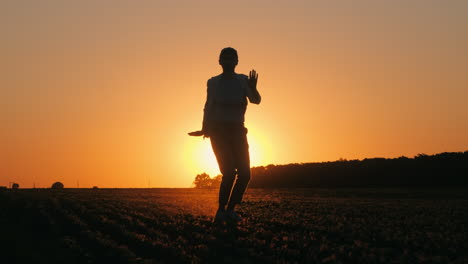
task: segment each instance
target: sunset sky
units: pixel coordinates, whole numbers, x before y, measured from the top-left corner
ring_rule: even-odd
[[[237,72],[247,74],[253,68],[259,73],[258,89],[262,96],[261,105],[249,104],[246,115],[252,166],[380,157],[387,158],[468,150],[468,1],[403,0],[393,1],[314,1],[310,0],[246,1],[119,1],[115,0],[75,1],[19,1],[3,1],[0,5],[0,187],[16,181],[23,188],[48,187],[59,180],[68,187],[190,187],[196,174],[206,172],[213,176],[219,173],[209,140],[188,136],[187,132],[200,129],[206,95],[206,80],[222,72],[217,60],[221,49],[228,46],[236,48],[239,54]]]

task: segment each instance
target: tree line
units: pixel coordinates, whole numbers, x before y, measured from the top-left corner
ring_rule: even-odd
[[[253,167],[251,171],[252,175],[249,187],[258,188],[284,188],[331,187],[468,187],[468,151],[463,152],[447,152],[431,155],[419,154],[412,158],[403,156],[396,158],[368,158],[361,160],[351,160],[341,159],[336,161],[307,163],[295,163],[283,165],[272,165]],[[221,175],[214,177],[218,180],[211,179],[206,173],[203,177],[197,175],[194,185],[199,188],[211,188],[219,186]]]

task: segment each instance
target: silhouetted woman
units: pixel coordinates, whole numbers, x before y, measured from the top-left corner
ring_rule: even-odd
[[[220,52],[219,63],[224,70],[221,74],[209,79],[207,83],[207,97],[204,109],[203,126],[201,131],[189,133],[191,135],[209,137],[222,175],[222,179],[219,192],[219,206],[214,219],[214,223],[231,222],[238,222],[242,219],[234,210],[235,206],[240,203],[250,179],[250,162],[247,137],[247,129],[244,125],[244,117],[247,106],[247,98],[251,103],[260,104],[261,97],[257,89],[258,75],[255,70],[250,71],[249,76],[234,72],[238,62],[237,50],[227,47]]]

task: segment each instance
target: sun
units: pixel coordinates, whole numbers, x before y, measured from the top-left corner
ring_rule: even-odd
[[[220,172],[216,158],[212,150],[210,141],[208,138],[204,139],[201,137],[190,137],[186,143],[185,148],[184,162],[190,171],[193,176],[204,172],[208,174],[213,177],[221,173]]]
[[[188,155],[185,158],[186,164],[188,164],[195,175],[204,172],[208,174],[212,177],[221,174],[219,168],[217,161],[212,149],[211,144],[209,139],[203,139],[200,137],[191,137],[188,147],[186,145]],[[248,139],[249,147],[250,161],[251,167],[265,165],[269,164],[271,160],[271,145],[268,139],[262,136],[253,129],[250,129],[247,135]]]
[[[194,150],[194,159],[196,163],[201,168],[200,172],[203,172],[202,171],[207,173],[212,177],[216,176],[216,175],[220,174],[220,172],[218,164],[215,156],[212,149],[211,144],[209,139],[206,139],[198,143]]]

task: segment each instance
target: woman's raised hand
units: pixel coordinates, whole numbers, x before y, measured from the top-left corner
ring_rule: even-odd
[[[251,70],[249,74],[248,81],[249,87],[254,90],[256,89],[258,78],[258,74],[255,70]]]

